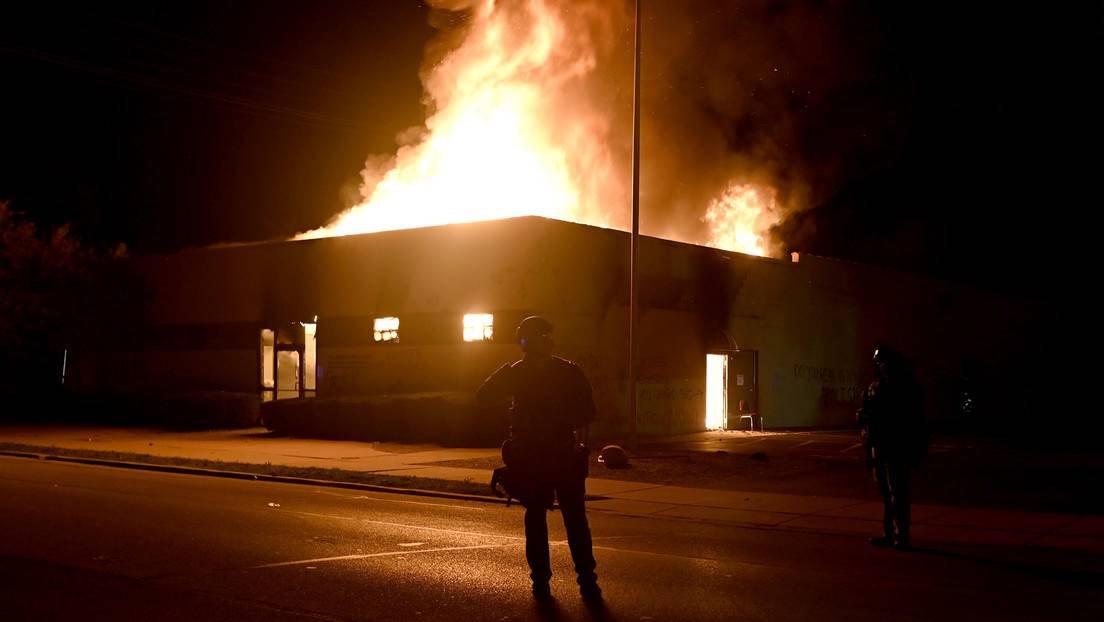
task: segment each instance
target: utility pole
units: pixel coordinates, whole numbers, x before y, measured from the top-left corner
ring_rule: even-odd
[[[634,63],[633,122],[632,165],[632,223],[630,240],[629,313],[628,392],[630,439],[635,440],[638,432],[637,403],[637,354],[636,341],[637,337],[638,293],[637,288],[638,272],[639,204],[640,147],[640,85],[641,19],[640,0],[635,0]]]

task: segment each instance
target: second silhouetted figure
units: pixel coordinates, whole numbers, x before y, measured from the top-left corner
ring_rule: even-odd
[[[907,549],[910,543],[911,472],[927,451],[927,433],[924,420],[921,393],[910,364],[900,353],[886,346],[879,346],[874,355],[875,379],[864,394],[862,406],[857,414],[868,461],[883,500],[883,536],[871,539],[872,544]]]

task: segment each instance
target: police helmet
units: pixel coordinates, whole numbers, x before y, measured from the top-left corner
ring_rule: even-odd
[[[887,370],[897,371],[902,365],[904,358],[897,350],[890,346],[885,344],[880,344],[875,348],[872,361],[876,367],[881,365]]]
[[[527,348],[528,344],[535,339],[544,336],[550,336],[553,331],[553,325],[541,316],[529,316],[522,320],[516,330],[516,339],[523,349]]]

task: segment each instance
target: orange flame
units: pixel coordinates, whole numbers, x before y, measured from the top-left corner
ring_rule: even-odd
[[[616,33],[588,27],[611,10],[603,2],[566,4],[552,0],[498,3],[493,0],[472,0],[467,30],[460,44],[422,78],[431,111],[417,141],[400,148],[392,158],[371,157],[363,173],[362,202],[345,211],[326,226],[295,236],[304,239],[531,215],[609,227],[627,227],[629,208],[627,150],[616,146],[629,127],[620,114],[588,96],[601,51],[611,48]],[[731,188],[728,193],[712,202],[705,219],[714,230],[707,244],[738,251],[766,254],[758,230],[745,230],[766,221],[747,215],[753,204]]]
[[[711,230],[707,245],[727,250],[762,256],[769,253],[769,229],[781,221],[782,211],[777,202],[775,189],[747,183],[733,183],[729,184],[723,195],[712,200],[703,218]]]
[[[463,42],[431,71],[424,83],[435,112],[427,119],[422,141],[400,149],[385,172],[377,174],[371,165],[364,171],[366,200],[340,215],[326,227],[298,235],[300,239],[529,215],[609,226],[608,211],[598,207],[615,203],[625,194],[611,153],[608,120],[577,97],[583,80],[593,72],[598,62],[587,32],[571,31],[560,12],[544,0],[533,0],[517,7],[498,6],[493,0],[482,0],[472,11],[470,28]]]

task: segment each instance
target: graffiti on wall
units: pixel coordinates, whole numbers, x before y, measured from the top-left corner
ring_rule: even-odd
[[[678,373],[670,370],[671,362],[668,357],[657,355],[651,357],[643,356],[637,359],[641,377],[637,382],[637,424],[642,432],[666,433],[701,429],[704,424],[704,379],[669,377]],[[591,384],[599,419],[615,425],[626,424],[627,382],[623,367],[599,353],[592,352],[568,353],[569,358],[579,365]]]
[[[599,419],[614,422],[619,422],[621,418],[618,406],[618,387],[612,374],[603,360],[597,353],[590,352],[572,359],[583,371],[591,385],[593,396]]]
[[[637,388],[638,429],[643,432],[667,433],[701,429],[704,424],[705,405],[704,400],[705,388],[701,381],[696,382],[690,379],[639,380]]]
[[[819,385],[821,405],[832,406],[840,405],[851,406],[860,404],[864,389],[861,374],[857,369],[839,368],[793,363],[793,379]]]

